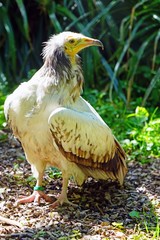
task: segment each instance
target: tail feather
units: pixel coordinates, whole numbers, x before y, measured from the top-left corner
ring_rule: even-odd
[[[116,149],[114,157],[105,164],[105,170],[104,168],[102,169],[98,168],[86,167],[78,164],[78,165],[87,177],[92,177],[98,180],[98,179],[107,180],[107,179],[118,180],[121,186],[123,184],[124,178],[127,172],[126,159],[126,155],[124,151],[116,139],[115,138],[115,143]]]
[[[124,180],[124,178],[127,172],[126,158],[126,154],[121,146],[117,140],[115,138],[115,143],[116,147],[115,156],[110,160],[111,164],[113,160],[113,162],[116,166],[116,172],[115,170],[114,172],[115,166],[114,166],[113,170],[111,168],[110,170],[113,171],[114,175],[115,175],[117,180],[119,181],[120,185],[122,185]],[[111,165],[112,167],[112,164]]]

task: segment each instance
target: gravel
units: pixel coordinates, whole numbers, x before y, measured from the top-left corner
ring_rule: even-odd
[[[0,239],[20,239],[24,240],[31,239],[57,239],[61,240],[74,239],[94,240],[105,239],[133,239],[134,234],[144,232],[147,239],[151,239],[152,233],[155,229],[157,225],[157,220],[160,213],[160,192],[159,159],[151,159],[150,163],[142,165],[136,161],[132,162],[128,162],[129,171],[125,179],[124,186],[120,187],[117,182],[105,181],[96,181],[92,179],[88,179],[82,187],[78,187],[73,181],[69,181],[68,196],[69,200],[78,205],[76,207],[64,205],[55,209],[51,208],[49,204],[42,201],[39,206],[32,203],[16,206],[15,202],[19,195],[31,194],[34,185],[34,181],[31,177],[31,171],[30,166],[25,159],[21,146],[13,138],[8,141],[0,142],[0,161],[1,159],[0,171]],[[60,193],[61,187],[61,178],[55,178],[51,177],[51,169],[46,171],[45,178],[46,192],[54,198]]]

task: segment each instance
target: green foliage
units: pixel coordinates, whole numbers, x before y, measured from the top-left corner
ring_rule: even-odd
[[[151,157],[159,157],[160,147],[160,119],[158,109],[157,107],[155,110],[150,109],[150,113],[146,108],[137,106],[138,102],[133,103],[132,109],[128,110],[125,106],[124,102],[118,101],[114,104],[109,101],[108,98],[104,92],[99,92],[96,90],[87,90],[84,94],[84,96],[94,107],[99,113],[112,130],[115,135],[122,144],[124,148],[128,154],[128,160],[136,159],[142,163],[146,163],[150,161]]]
[[[149,0],[129,1],[113,0],[107,1],[103,0],[97,1],[72,0],[68,1],[51,1],[37,0],[33,1],[15,0],[11,1],[8,0],[0,2],[0,19],[1,23],[0,30],[0,49],[1,53],[0,60],[0,85],[3,85],[3,90],[13,87],[21,82],[23,78],[26,78],[30,69],[40,68],[42,61],[40,55],[42,48],[42,42],[46,41],[51,34],[58,33],[65,30],[77,31],[99,39],[104,43],[105,50],[102,51],[96,48],[85,49],[82,53],[84,74],[87,86],[100,89],[104,88],[109,95],[109,99],[113,101],[118,96],[129,105],[135,99],[141,97],[143,100],[142,104],[150,106],[152,105],[156,106],[159,101],[160,72],[158,67],[160,62],[160,58],[158,54],[160,50],[159,42],[160,36],[159,24],[160,20],[159,13],[159,0]]]
[[[128,145],[133,149],[135,157],[141,160],[141,162],[147,162],[147,158],[149,155],[152,156],[158,156],[160,151],[160,143],[159,145],[160,139],[160,127],[159,129],[160,123],[160,118],[156,117],[156,114],[157,108],[151,115],[145,108],[141,107],[136,107],[135,113],[127,115],[129,122],[129,126],[131,130],[129,131],[130,137],[133,140],[126,141],[126,145],[130,144]],[[136,151],[138,147],[139,151]],[[143,155],[142,157],[142,153],[143,151]]]
[[[136,240],[146,239],[159,239],[159,225],[158,218],[155,213],[155,207],[151,205],[151,212],[144,212],[146,211],[141,212],[134,210],[132,210],[129,214],[130,217],[136,219],[137,223],[137,226],[136,233],[134,234],[132,239],[138,239]],[[155,219],[156,226],[152,225],[152,220]],[[145,230],[145,233],[141,231],[144,230]],[[149,234],[148,236],[146,235]],[[151,237],[152,235],[152,238]]]
[[[132,219],[133,218],[139,219],[140,217],[140,213],[137,211],[134,210],[130,212],[129,215]]]
[[[62,177],[62,172],[58,169],[54,167],[50,167],[48,170],[48,173],[47,173],[50,178],[53,179],[59,178]]]

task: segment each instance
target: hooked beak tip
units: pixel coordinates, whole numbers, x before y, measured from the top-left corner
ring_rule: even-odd
[[[93,43],[94,45],[102,48],[102,50],[104,50],[104,46],[102,42],[99,40],[95,39],[94,41],[93,39]]]

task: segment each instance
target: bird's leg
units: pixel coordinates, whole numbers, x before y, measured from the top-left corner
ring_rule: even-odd
[[[65,203],[75,206],[76,206],[76,205],[70,202],[67,197],[68,179],[69,181],[68,177],[63,177],[62,188],[62,189],[61,193],[56,201],[52,204],[51,203],[51,207],[55,208],[56,207]]]
[[[23,196],[15,202],[18,204],[23,203],[27,203],[34,202],[39,204],[40,203],[40,199],[42,198],[47,202],[53,202],[53,199],[43,192],[42,187],[41,188],[43,179],[44,172],[40,173],[38,173],[37,182],[33,192],[30,196],[25,197]]]

